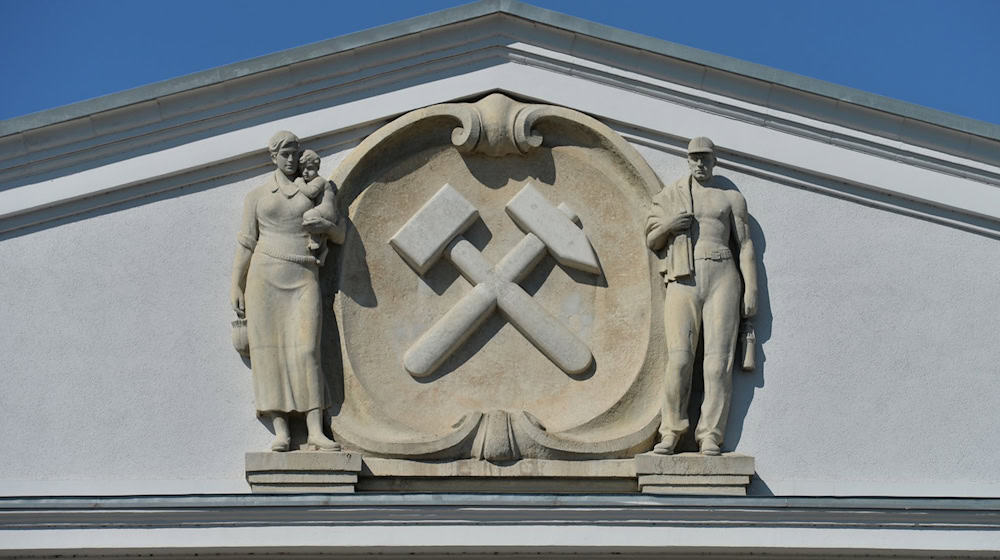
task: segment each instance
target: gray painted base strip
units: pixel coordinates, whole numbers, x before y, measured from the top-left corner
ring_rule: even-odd
[[[757,497],[618,495],[416,494],[268,495],[231,495],[49,498],[0,498],[0,529],[81,528],[116,528],[316,525],[320,526],[405,524],[412,525],[529,525],[533,524],[568,525],[743,527],[781,527],[895,529],[974,529],[1000,532],[1000,499],[948,498],[891,498]]]

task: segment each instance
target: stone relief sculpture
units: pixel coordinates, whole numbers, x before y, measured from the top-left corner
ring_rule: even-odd
[[[740,318],[754,315],[756,303],[755,259],[744,198],[720,177],[713,181],[714,146],[704,137],[689,144],[690,175],[666,187],[634,147],[602,122],[566,107],[519,102],[496,92],[473,103],[447,103],[410,111],[378,129],[353,149],[327,180],[319,176],[320,158],[289,132],[277,132],[268,145],[276,171],[246,197],[233,274],[234,344],[249,352],[258,414],[274,418],[273,452],[290,450],[289,420],[304,416],[308,437],[303,449],[338,453],[247,453],[247,479],[255,492],[388,490],[430,487],[457,490],[495,476],[495,489],[514,476],[546,490],[564,488],[557,479],[588,479],[607,491],[659,493],[745,494],[754,458],[730,453],[718,458],[727,418]],[[687,409],[699,333],[705,337],[705,398],[696,433],[702,454],[674,453],[688,426]],[[321,305],[320,272],[330,242],[342,245],[324,271],[323,286],[337,286],[332,308]],[[752,325],[744,323],[741,365],[753,365]],[[336,371],[327,388],[321,364]]]
[[[343,404],[332,414],[331,427],[338,442],[369,457],[426,460],[480,459],[491,463],[531,459],[629,459],[653,446],[659,421],[662,370],[662,280],[644,242],[643,230],[653,196],[662,189],[658,177],[632,146],[605,125],[586,115],[563,107],[523,103],[496,92],[473,103],[446,103],[408,112],[367,137],[332,174],[346,215],[347,234],[341,252],[339,292],[335,305],[343,364]]]
[[[429,375],[462,344],[488,315],[498,308],[517,329],[554,363],[568,374],[583,373],[592,363],[591,352],[585,343],[549,314],[518,285],[517,281],[525,277],[548,251],[563,265],[595,274],[600,274],[599,265],[585,234],[573,223],[575,216],[567,205],[553,206],[529,182],[506,206],[507,212],[527,232],[524,238],[494,266],[483,258],[481,254],[462,234],[478,217],[478,211],[460,194],[447,183],[389,240],[393,247],[419,273],[424,273],[444,254],[474,288],[415,342],[403,357],[404,367],[414,376],[421,377]]]
[[[264,184],[253,189],[245,199],[232,276],[231,303],[238,317],[244,320],[258,415],[272,417],[275,437],[270,449],[286,452],[290,446],[289,420],[304,415],[308,433],[307,448],[327,451],[340,450],[340,445],[326,436],[323,429],[324,412],[330,405],[330,397],[320,365],[320,342],[322,322],[319,268],[326,256],[327,242],[343,243],[345,227],[333,205],[335,193],[331,184],[317,176],[319,157],[315,152],[302,150],[298,138],[290,132],[280,131],[269,140],[268,148],[276,169]]]
[[[690,174],[665,187],[654,199],[653,210],[647,221],[646,236],[647,246],[661,257],[661,273],[667,286],[664,307],[667,360],[664,397],[659,431],[660,441],[654,448],[655,454],[673,454],[680,438],[689,429],[688,408],[695,354],[701,332],[704,337],[704,399],[694,436],[703,455],[719,455],[728,415],[732,388],[732,373],[741,316],[750,319],[757,311],[757,279],[754,248],[749,232],[749,219],[745,200],[740,193],[713,180],[713,171],[716,161],[713,142],[704,136],[691,139],[687,150]],[[753,328],[748,324],[744,327],[741,364],[744,369],[753,369]],[[731,243],[737,250],[738,266],[731,249]]]

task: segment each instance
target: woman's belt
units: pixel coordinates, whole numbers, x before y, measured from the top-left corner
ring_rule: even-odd
[[[265,243],[258,243],[254,251],[262,253],[273,258],[303,265],[317,265],[322,264],[319,258],[312,256],[288,254],[269,246]]]

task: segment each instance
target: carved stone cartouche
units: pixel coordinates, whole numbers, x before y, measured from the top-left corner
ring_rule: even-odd
[[[521,103],[497,92],[472,103],[448,103],[407,113],[370,135],[340,164],[333,176],[348,227],[340,258],[340,292],[334,304],[343,360],[343,402],[331,419],[336,440],[368,457],[447,460],[476,458],[499,463],[521,459],[628,459],[652,446],[659,421],[659,384],[663,369],[661,303],[662,282],[643,242],[643,226],[653,196],[662,188],[655,174],[626,141],[596,119],[560,106]]]

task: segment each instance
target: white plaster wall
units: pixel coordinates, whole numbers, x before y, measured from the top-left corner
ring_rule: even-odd
[[[1000,438],[995,416],[1000,390],[996,327],[1000,313],[1000,245],[995,239],[728,170],[723,163],[718,172],[734,181],[746,196],[765,273],[758,330],[764,362],[758,373],[736,373],[734,409],[726,446],[757,457],[757,494],[789,495],[1000,496],[1000,471],[994,467]],[[255,418],[249,372],[230,345],[228,290],[233,240],[243,196],[260,178],[205,190],[186,192],[2,240],[0,257],[3,264],[0,399],[4,452],[0,454],[0,494],[122,494],[244,492],[243,452],[266,447],[271,435]],[[683,159],[649,148],[638,148],[665,181],[684,172]],[[326,174],[343,154],[325,159]]]
[[[156,494],[161,493],[246,492],[243,452],[267,448],[271,435],[255,417],[250,371],[232,348],[229,323],[234,318],[229,302],[230,273],[243,196],[263,179],[256,178],[197,192],[185,192],[0,241],[2,321],[0,325],[0,423],[4,450],[0,453],[0,495]],[[322,171],[328,176],[343,154],[325,156]]]
[[[724,161],[719,171],[734,181],[747,198],[765,274],[758,331],[764,363],[756,374],[736,373],[733,417],[725,446],[756,457],[759,477],[754,493],[783,495],[1000,496],[1000,470],[995,467],[1000,438],[994,411],[1000,399],[1000,351],[996,345],[1000,313],[1000,242],[986,236],[727,170]],[[130,494],[244,492],[243,452],[265,448],[271,436],[255,418],[249,372],[230,345],[228,288],[235,233],[243,196],[260,178],[202,190],[180,192],[0,240],[0,313],[0,423],[4,428],[0,458],[0,495]],[[572,106],[633,107],[641,101],[648,116],[677,114],[681,129],[650,120],[669,134],[686,135],[702,122],[720,145],[755,142],[750,125],[615,90],[627,103],[610,105],[602,92],[568,91],[572,78],[549,74],[524,89]],[[651,148],[638,147],[665,181],[684,173],[683,159]],[[341,155],[324,158],[324,174],[328,174]],[[810,141],[789,137],[782,139],[790,148]],[[448,83],[432,88],[441,96]]]

